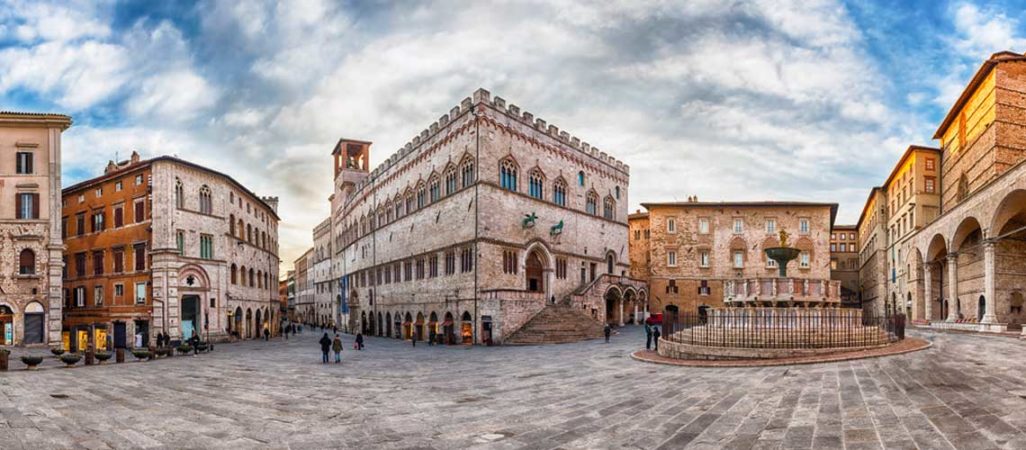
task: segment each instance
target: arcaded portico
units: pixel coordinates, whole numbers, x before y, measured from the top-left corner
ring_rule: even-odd
[[[974,328],[984,331],[1004,331],[1009,324],[1020,326],[1023,322],[1023,301],[1026,290],[1026,184],[1026,164],[1020,163],[1003,174],[987,187],[969,196],[955,208],[941,216],[918,233],[914,240],[913,264],[919,268],[918,289],[910,290],[908,300],[914,301],[914,316],[925,320],[967,324],[950,327]]]

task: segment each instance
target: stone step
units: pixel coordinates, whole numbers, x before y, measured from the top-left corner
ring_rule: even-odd
[[[597,338],[602,336],[603,326],[584,314],[581,310],[562,305],[548,305],[538,313],[534,317],[504,340],[504,344],[511,345],[521,345],[567,343]]]

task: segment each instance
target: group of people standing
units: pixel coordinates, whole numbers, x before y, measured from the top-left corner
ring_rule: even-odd
[[[337,329],[332,340],[327,332],[325,332],[319,342],[322,353],[322,364],[329,364],[329,352],[334,352],[335,361],[336,365],[341,363],[341,353],[344,349],[340,334],[338,334]],[[358,333],[354,341],[354,349],[359,351],[364,349],[364,339],[362,333]]]

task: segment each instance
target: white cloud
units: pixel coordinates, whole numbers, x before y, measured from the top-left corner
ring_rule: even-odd
[[[1026,38],[1016,35],[1018,22],[1001,12],[993,10],[982,10],[976,5],[969,3],[963,3],[955,9],[954,16],[955,30],[958,36],[952,40],[952,46],[965,56],[975,60],[981,61],[996,52],[1004,50],[1021,51],[1026,47]]]
[[[131,115],[149,120],[161,120],[184,121],[192,119],[206,113],[208,109],[216,103],[218,96],[218,91],[203,78],[188,70],[179,70],[159,74],[148,78],[142,81],[136,94],[127,102],[126,109]]]
[[[48,96],[61,107],[76,111],[93,105],[115,95],[128,80],[126,70],[129,66],[129,57],[121,46],[93,41],[86,41],[81,43],[46,42],[29,48],[11,47],[0,50],[0,93],[17,88],[28,89]]]

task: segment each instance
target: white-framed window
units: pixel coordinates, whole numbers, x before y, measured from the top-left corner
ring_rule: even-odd
[[[104,303],[104,289],[102,285],[95,285],[94,288],[94,304],[97,306],[102,306]]]
[[[670,267],[676,267],[677,265],[677,255],[676,251],[670,250],[672,251],[667,251],[667,265]]]
[[[743,219],[741,218],[734,218],[733,221],[733,233],[736,234],[741,234],[744,232]]]
[[[124,296],[124,285],[120,283],[114,285],[114,297],[116,298],[120,298]]]
[[[802,234],[808,234],[809,232],[809,219],[807,218],[799,218],[799,233]]]
[[[776,233],[776,222],[775,218],[771,218],[767,219],[765,224],[766,228],[766,233],[768,234],[772,234]]]
[[[103,193],[102,187],[100,188],[96,188],[95,191],[95,197],[98,198],[102,197]]]
[[[119,192],[122,191],[123,187],[123,183],[120,180],[115,183],[115,192]]]
[[[145,304],[146,300],[146,282],[140,282],[135,284],[135,304]]]
[[[849,239],[852,240],[856,239],[855,238],[855,233],[850,233],[849,235]]]
[[[675,233],[676,231],[676,225],[675,218],[667,218],[666,227],[667,232],[670,233]]]
[[[744,251],[737,250],[733,252],[733,264],[734,268],[743,268],[744,264]]]
[[[708,268],[710,264],[710,254],[708,250],[703,250],[699,252],[699,266],[703,268]]]
[[[84,194],[80,194],[77,200],[79,204],[83,203],[84,201]]]
[[[835,240],[836,238],[836,233],[831,233],[830,238],[831,240]]]
[[[846,243],[840,243],[839,246],[840,246],[840,250],[841,252],[845,252],[847,251],[847,247]]]
[[[800,258],[799,256],[800,265],[799,263],[800,268],[809,268],[810,266],[810,256],[808,252],[801,252],[800,254]]]
[[[705,217],[700,217],[698,220],[699,230],[699,234],[709,234],[709,218]]]
[[[77,307],[85,307],[85,289],[83,286],[75,287],[75,303]]]
[[[837,251],[837,244],[831,243],[830,246],[830,251],[833,252]]]
[[[141,175],[136,175],[135,180],[135,184],[137,185],[141,185],[143,181],[143,175],[139,174]]]

